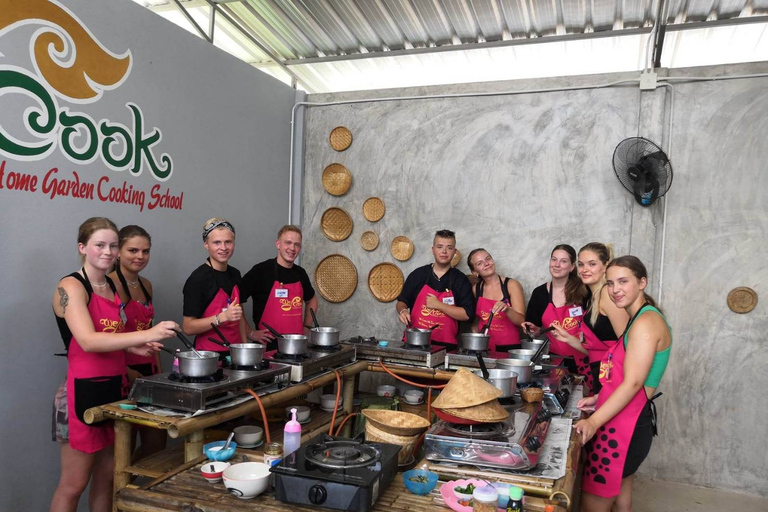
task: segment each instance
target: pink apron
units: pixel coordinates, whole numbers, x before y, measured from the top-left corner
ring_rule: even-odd
[[[585,447],[587,456],[583,474],[582,491],[606,498],[620,495],[623,471],[629,446],[639,417],[648,400],[644,387],[641,387],[626,407],[599,429],[593,438]],[[621,338],[607,353],[600,366],[600,380],[602,388],[598,395],[596,410],[600,408],[624,380],[624,364],[626,353],[624,346],[624,337],[634,319],[643,311],[642,306],[630,323]]]
[[[117,273],[124,290],[128,293],[130,298],[127,303],[123,305],[123,311],[125,315],[125,323],[124,332],[132,332],[151,329],[155,312],[151,299],[151,296],[139,278],[139,284],[147,301],[146,306],[130,297],[130,290],[124,277],[118,268]],[[144,376],[153,375],[159,373],[156,356],[143,356],[135,354],[126,351],[125,356],[127,365],[138,371]]]
[[[580,325],[582,322],[582,315],[570,315],[574,312],[575,306],[567,305],[556,307],[551,300],[551,284],[550,286],[550,301],[542,316],[542,327],[548,327],[554,324],[560,326],[570,334],[577,337],[579,336]],[[584,382],[590,391],[593,387],[593,381],[591,371],[589,365],[589,358],[566,343],[555,339],[551,332],[546,334],[550,341],[550,353],[562,356],[573,356],[577,369],[578,374],[584,376],[585,380]],[[560,364],[563,359],[552,357],[552,364]]]
[[[114,440],[113,423],[107,422],[93,426],[83,423],[83,414],[89,408],[121,400],[128,395],[128,381],[126,375],[125,351],[99,352],[85,352],[74,337],[69,343],[68,356],[67,388],[69,396],[67,404],[69,436],[70,447],[86,453],[95,453],[113,444]],[[90,298],[88,309],[96,332],[118,333],[123,331],[124,324],[120,317],[120,303],[117,293],[112,301],[97,295],[86,285]],[[112,281],[107,278],[113,290]]]
[[[505,313],[500,313],[493,316],[489,331],[489,351],[496,352],[496,346],[509,346],[520,345],[520,335],[518,327],[513,323]],[[475,314],[480,320],[478,325],[480,329],[483,329],[487,322],[494,304],[498,301],[478,296]],[[505,353],[499,353],[499,357],[505,358],[509,355]]]
[[[589,361],[602,361],[608,353],[612,349],[619,340],[600,340],[588,326],[583,321],[581,324],[581,330],[584,335],[585,344],[584,345],[589,352]]]
[[[228,296],[221,287],[202,315],[203,318],[211,317],[220,313],[227,308],[232,303],[240,303],[240,293],[237,285],[234,285],[231,296]],[[202,350],[214,351],[227,354],[229,350],[219,345],[208,340],[208,337],[220,338],[212,329],[196,336],[195,341],[195,349]],[[230,322],[222,322],[218,327],[229,343],[242,343],[239,320]]]
[[[303,334],[304,330],[303,317],[303,288],[300,282],[284,284],[275,280],[268,297],[257,329],[265,329],[261,322],[265,322],[281,334]]]
[[[417,297],[411,310],[411,325],[416,328],[427,329],[437,324],[439,326],[432,332],[431,341],[452,345],[457,345],[456,337],[458,332],[458,322],[441,312],[427,307],[426,300],[428,294],[433,294],[443,303],[447,297],[453,299],[453,292],[449,289],[444,292],[437,292],[429,286],[425,284],[422,288]]]

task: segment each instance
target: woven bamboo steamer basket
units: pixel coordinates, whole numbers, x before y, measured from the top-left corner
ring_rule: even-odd
[[[364,203],[362,208],[364,216],[369,222],[377,222],[384,216],[386,209],[383,201],[377,197],[369,197]]]
[[[459,265],[461,261],[462,256],[461,252],[457,250],[455,254],[450,263],[451,267],[455,267]]]
[[[326,256],[318,265],[315,270],[315,281],[316,287],[321,296],[329,302],[336,303],[344,302],[351,297],[357,286],[357,271],[355,266],[349,259],[342,255],[338,254]]]
[[[727,303],[729,308],[734,312],[741,314],[747,313],[751,311],[756,307],[758,300],[756,292],[752,289],[748,287],[737,287],[730,291],[727,297]]]
[[[333,163],[326,166],[322,174],[322,181],[324,189],[329,193],[335,196],[340,196],[346,193],[350,188],[352,181],[352,176],[349,170],[341,164],[337,163]]]
[[[541,402],[543,399],[543,390],[540,388],[526,388],[521,390],[521,396],[523,400],[530,403],[537,402]]]
[[[321,228],[326,237],[331,240],[336,242],[345,240],[352,233],[353,227],[353,223],[349,214],[341,208],[335,207],[329,207],[323,214],[321,218]]]
[[[420,436],[416,435],[402,436],[389,433],[377,427],[370,421],[366,421],[365,434],[366,441],[379,442],[398,445],[402,447],[398,455],[398,464],[404,464],[409,460],[413,452],[415,446]]]
[[[349,129],[343,126],[338,126],[331,131],[329,138],[330,145],[335,150],[339,152],[344,151],[350,147],[352,142],[352,134]]]
[[[378,246],[379,242],[379,237],[375,232],[371,231],[365,231],[361,236],[361,245],[363,249],[367,251],[371,251],[375,250]]]
[[[421,435],[431,424],[427,419],[417,415],[400,411],[373,409],[366,409],[361,412],[366,418],[368,423],[372,423],[376,427],[385,432],[392,434],[403,436]]]
[[[390,252],[394,258],[400,261],[407,261],[413,255],[414,249],[414,244],[408,237],[401,235],[396,237],[391,241]]]
[[[402,272],[395,264],[384,262],[373,267],[370,271],[368,277],[368,287],[374,297],[381,302],[390,302],[396,299],[401,292],[404,284],[404,277]]]
[[[509,416],[509,412],[500,405],[497,399],[471,407],[459,408],[441,408],[442,411],[458,418],[477,421],[485,423],[493,423],[506,420]]]
[[[431,406],[441,409],[454,409],[470,407],[486,403],[498,398],[504,393],[500,390],[477,375],[462,367],[453,375],[447,385],[433,402]]]

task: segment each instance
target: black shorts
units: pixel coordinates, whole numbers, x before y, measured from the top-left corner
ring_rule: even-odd
[[[593,379],[593,391],[592,389],[593,394],[597,394],[601,390],[602,386],[599,380],[600,367],[601,361],[590,361],[590,368]]]
[[[641,412],[637,422],[629,445],[622,476],[624,478],[633,475],[638,469],[649,453],[653,439],[653,415],[650,401],[648,401]]]

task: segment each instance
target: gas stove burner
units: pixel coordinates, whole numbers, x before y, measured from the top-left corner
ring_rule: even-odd
[[[259,366],[249,365],[238,365],[232,364],[228,367],[232,370],[239,371],[261,371],[270,369],[270,364],[268,360],[262,360],[262,362]]]
[[[341,346],[340,344],[336,344],[336,345],[329,346],[313,345],[311,346],[311,350],[318,352],[330,353],[335,352],[341,350]]]
[[[532,382],[523,383],[519,383],[517,386],[518,389],[533,388],[542,388],[543,384],[542,382],[538,381],[530,381]]]
[[[299,354],[284,354],[277,352],[272,355],[273,359],[277,361],[292,362],[298,362],[307,360],[311,358],[311,355],[307,353]]]
[[[373,344],[375,345],[378,344],[378,341],[376,337],[365,337],[367,338],[362,338],[362,342],[364,343]]]
[[[502,406],[512,406],[521,403],[522,400],[516,400],[514,394],[513,396],[502,398],[497,399]]]
[[[490,438],[501,434],[505,427],[504,423],[499,422],[495,423],[484,423],[471,425],[451,423],[446,423],[446,428],[454,433],[471,438]],[[514,430],[513,425],[512,428]]]
[[[201,377],[195,377],[187,376],[177,372],[172,372],[168,375],[168,379],[175,382],[186,383],[213,383],[222,381],[228,379],[228,378],[220,367],[213,375]]]
[[[353,468],[366,466],[376,462],[379,459],[380,453],[379,449],[372,445],[353,440],[327,438],[319,443],[312,445],[306,446],[306,456],[307,460],[321,467],[333,469]]]
[[[488,357],[489,355],[487,350],[475,350],[471,349],[459,348],[456,353],[462,355],[466,355],[475,356],[479,354],[483,357]]]
[[[432,349],[431,345],[414,345],[406,343],[402,344],[402,348],[410,350],[428,352]]]

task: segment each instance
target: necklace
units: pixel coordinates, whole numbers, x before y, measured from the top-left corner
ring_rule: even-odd
[[[126,279],[126,283],[127,283],[129,287],[133,288],[137,288],[139,284],[139,282],[138,277],[136,281],[131,281]]]
[[[104,282],[100,283],[96,283],[89,280],[89,283],[93,286],[100,289],[103,289],[107,287],[107,281],[105,280]]]

